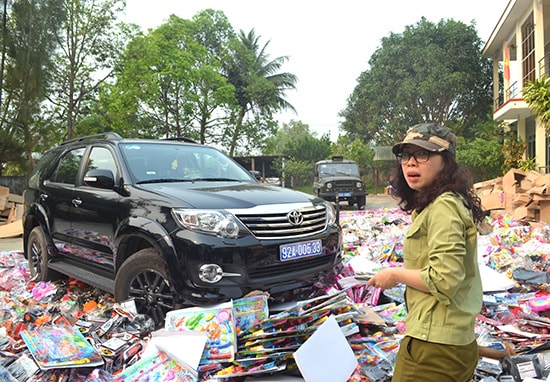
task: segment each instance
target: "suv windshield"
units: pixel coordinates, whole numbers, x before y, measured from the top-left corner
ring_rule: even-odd
[[[166,143],[143,143],[129,143],[120,145],[122,152],[126,159],[129,168],[137,183],[144,183],[174,181],[242,181],[249,182],[254,181],[253,177],[245,170],[214,148],[196,145],[181,145]]]
[[[360,176],[359,171],[357,164],[353,163],[327,163],[320,166],[319,172],[320,176],[336,176],[340,175],[347,176],[358,177]]]

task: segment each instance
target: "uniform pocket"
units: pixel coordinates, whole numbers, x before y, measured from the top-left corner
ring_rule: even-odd
[[[414,223],[407,231],[405,235],[406,251],[406,260],[413,263],[408,263],[414,268],[414,262],[421,256],[425,249],[426,241],[423,237],[421,226],[419,225],[415,226]]]

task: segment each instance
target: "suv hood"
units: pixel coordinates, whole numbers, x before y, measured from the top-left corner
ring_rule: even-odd
[[[139,187],[146,190],[163,196],[174,204],[180,204],[176,207],[210,208],[217,209],[250,208],[259,205],[275,204],[288,203],[318,203],[323,201],[314,196],[294,190],[265,184],[255,183],[217,182],[198,182],[194,183],[168,183],[140,185]]]

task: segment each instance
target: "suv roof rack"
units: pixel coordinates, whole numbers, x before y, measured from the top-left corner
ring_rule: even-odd
[[[95,139],[122,139],[122,138],[118,133],[112,132],[104,132],[106,133],[102,133],[85,136],[69,140],[61,143],[61,145],[65,145],[71,143]]]
[[[170,137],[168,138],[163,138],[163,140],[176,141],[180,141],[189,143],[193,143],[197,144],[199,143],[190,138],[186,137]]]

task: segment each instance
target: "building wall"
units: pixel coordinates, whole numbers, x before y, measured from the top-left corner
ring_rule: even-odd
[[[536,158],[537,165],[542,173],[550,166],[548,143],[546,128],[530,109],[523,99],[523,89],[528,82],[547,74],[546,68],[550,68],[550,61],[546,56],[546,45],[550,46],[546,36],[550,36],[550,0],[510,0],[497,25],[488,40],[483,52],[484,57],[493,58],[493,77],[494,83],[493,92],[495,103],[493,117],[511,130],[516,132],[518,137],[529,144],[523,159]],[[510,68],[509,77],[505,73],[505,66]]]

